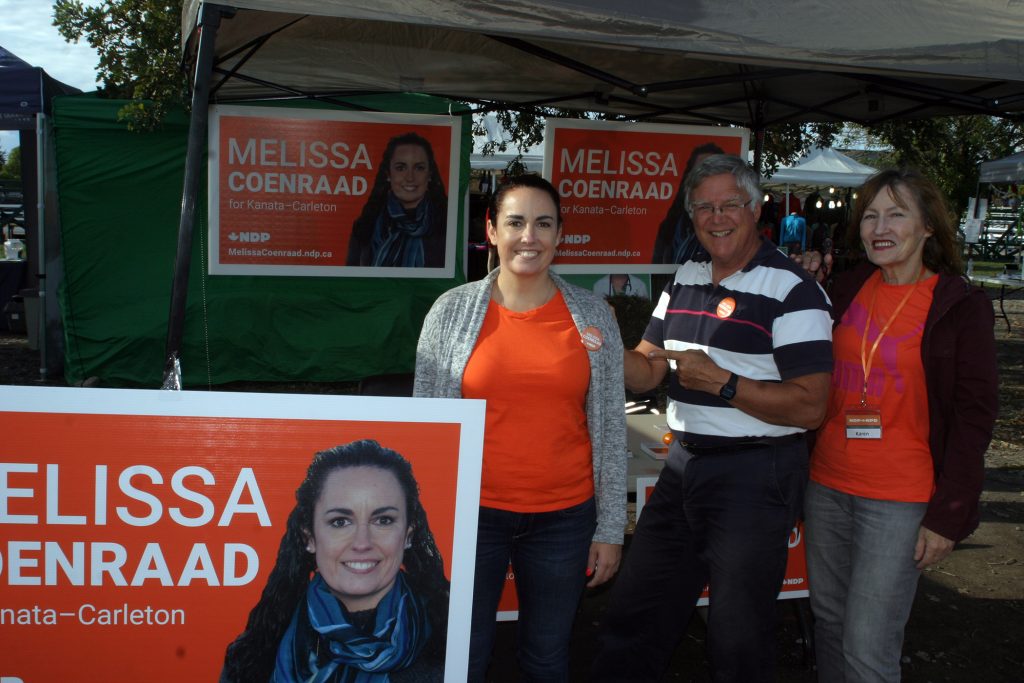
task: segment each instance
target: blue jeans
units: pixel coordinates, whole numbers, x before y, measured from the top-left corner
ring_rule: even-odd
[[[607,613],[602,621],[599,651],[589,681],[659,681],[686,627],[705,584],[710,583],[708,622],[708,650],[714,682],[752,683],[774,681],[776,600],[785,574],[789,535],[801,508],[807,473],[807,451],[802,441],[728,453],[694,456],[681,474],[666,466],[642,512],[612,593]]]
[[[480,507],[478,531],[468,679],[471,683],[484,682],[494,642],[497,608],[510,559],[514,573],[519,604],[517,656],[523,681],[550,682],[569,681],[569,643],[576,612],[586,579],[587,560],[596,524],[596,505],[592,498],[585,502],[562,510],[539,513],[520,513],[484,507]]]
[[[910,613],[920,573],[912,558],[926,504],[878,500],[849,495],[811,481],[806,496],[806,544],[810,601],[815,620],[815,647],[819,681],[826,683],[896,682],[900,680],[900,660],[905,626]]]

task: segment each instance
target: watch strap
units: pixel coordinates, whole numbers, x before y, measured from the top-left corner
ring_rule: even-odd
[[[735,397],[737,385],[739,377],[736,373],[731,373],[731,374],[728,380],[721,388],[719,392],[719,396],[726,401],[730,401]]]

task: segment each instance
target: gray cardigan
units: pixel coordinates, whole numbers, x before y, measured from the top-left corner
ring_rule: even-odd
[[[587,423],[591,441],[594,483],[597,511],[597,526],[593,541],[622,544],[626,520],[626,433],[624,403],[623,346],[617,324],[607,303],[590,292],[570,284],[551,272],[580,333],[590,326],[598,327],[605,339],[600,350],[587,352],[590,362],[590,380],[586,400]],[[461,398],[462,376],[475,345],[489,305],[493,285],[499,271],[495,269],[484,279],[457,287],[440,295],[426,316],[417,347],[414,395],[418,397]],[[552,466],[557,466],[556,454],[552,454]]]

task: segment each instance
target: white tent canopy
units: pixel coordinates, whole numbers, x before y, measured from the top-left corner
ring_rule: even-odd
[[[981,163],[979,167],[980,174],[978,182],[991,183],[1008,183],[1015,184],[1024,181],[1024,151],[1003,158]]]
[[[791,167],[781,167],[771,176],[763,181],[766,186],[778,186],[785,185],[855,187],[862,185],[867,178],[876,173],[877,169],[858,162],[846,155],[831,148],[814,148]]]

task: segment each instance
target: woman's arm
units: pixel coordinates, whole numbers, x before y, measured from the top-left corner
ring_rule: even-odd
[[[946,414],[930,415],[930,421],[941,420],[944,427],[938,476],[922,525],[927,530],[953,541],[961,541],[977,527],[978,507],[984,479],[984,456],[990,442],[998,410],[998,388],[994,326],[994,315],[991,304],[982,293],[972,292],[968,300],[948,313],[956,326],[954,345],[951,356],[939,360],[953,363],[955,370],[954,388],[947,404],[952,408]]]
[[[415,368],[413,396],[418,397],[436,397],[439,376],[438,357],[440,350],[441,325],[442,319],[441,310],[444,306],[441,298],[432,305],[425,318],[417,344]]]
[[[605,339],[604,345],[599,352],[591,353],[591,362],[600,364],[599,381],[592,380],[587,403],[588,423],[594,448],[593,459],[597,513],[597,526],[591,551],[592,558],[596,552],[609,561],[600,563],[609,567],[609,578],[617,567],[617,554],[613,556],[611,549],[601,545],[621,546],[626,520],[626,432],[623,375],[623,347],[617,323],[606,303],[587,293],[594,303],[592,309]],[[598,577],[591,577],[594,586]],[[598,571],[604,573],[599,566]]]

